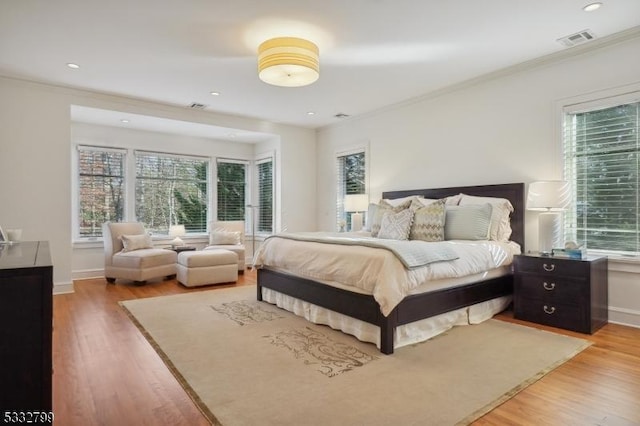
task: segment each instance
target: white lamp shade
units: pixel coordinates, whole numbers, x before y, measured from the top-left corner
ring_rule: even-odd
[[[174,237],[180,237],[185,235],[186,233],[185,226],[183,225],[171,225],[169,229],[169,236]]]
[[[186,235],[185,225],[171,225],[169,229],[169,236],[174,237],[175,237],[173,241],[172,240],[171,245],[175,247],[178,246],[183,246],[184,244],[183,240],[179,237]]]
[[[369,198],[368,194],[350,194],[345,196],[344,203],[344,207],[346,212],[362,212],[368,210]]]
[[[564,181],[538,181],[529,184],[527,200],[527,209],[541,211],[561,211],[566,209],[569,205],[571,198],[570,188],[568,182]]]

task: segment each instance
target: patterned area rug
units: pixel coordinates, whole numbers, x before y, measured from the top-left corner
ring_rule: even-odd
[[[587,347],[587,341],[494,320],[477,325],[459,327],[426,342],[398,349],[390,356],[381,355],[376,347],[325,326],[316,325],[271,305],[255,300],[255,287],[249,286],[121,302],[123,307],[212,424],[226,425],[444,425],[469,424]]]

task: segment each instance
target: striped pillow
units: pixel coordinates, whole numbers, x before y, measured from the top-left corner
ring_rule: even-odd
[[[446,214],[444,230],[445,240],[488,240],[491,221],[492,205],[488,203],[483,204],[458,206],[446,206]]]

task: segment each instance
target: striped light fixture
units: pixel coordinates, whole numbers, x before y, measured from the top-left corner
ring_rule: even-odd
[[[273,85],[287,87],[300,87],[314,83],[319,77],[319,51],[317,45],[305,39],[290,37],[280,37],[265,41],[258,47],[258,64],[259,78],[266,83]]]

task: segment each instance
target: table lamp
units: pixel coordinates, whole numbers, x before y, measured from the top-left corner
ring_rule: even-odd
[[[368,194],[350,194],[345,196],[344,202],[345,212],[353,212],[351,216],[351,231],[360,231],[363,226],[363,216],[361,212],[366,211],[368,207],[368,203],[369,199]]]
[[[529,184],[527,200],[527,210],[543,212],[538,216],[538,247],[540,254],[549,255],[554,247],[559,247],[562,243],[562,229],[561,212],[566,209],[569,205],[571,197],[569,184],[565,181],[537,181]]]
[[[169,229],[169,236],[171,237],[175,237],[171,244],[172,247],[184,246],[185,244],[183,240],[179,237],[186,235],[185,225],[171,225]]]

